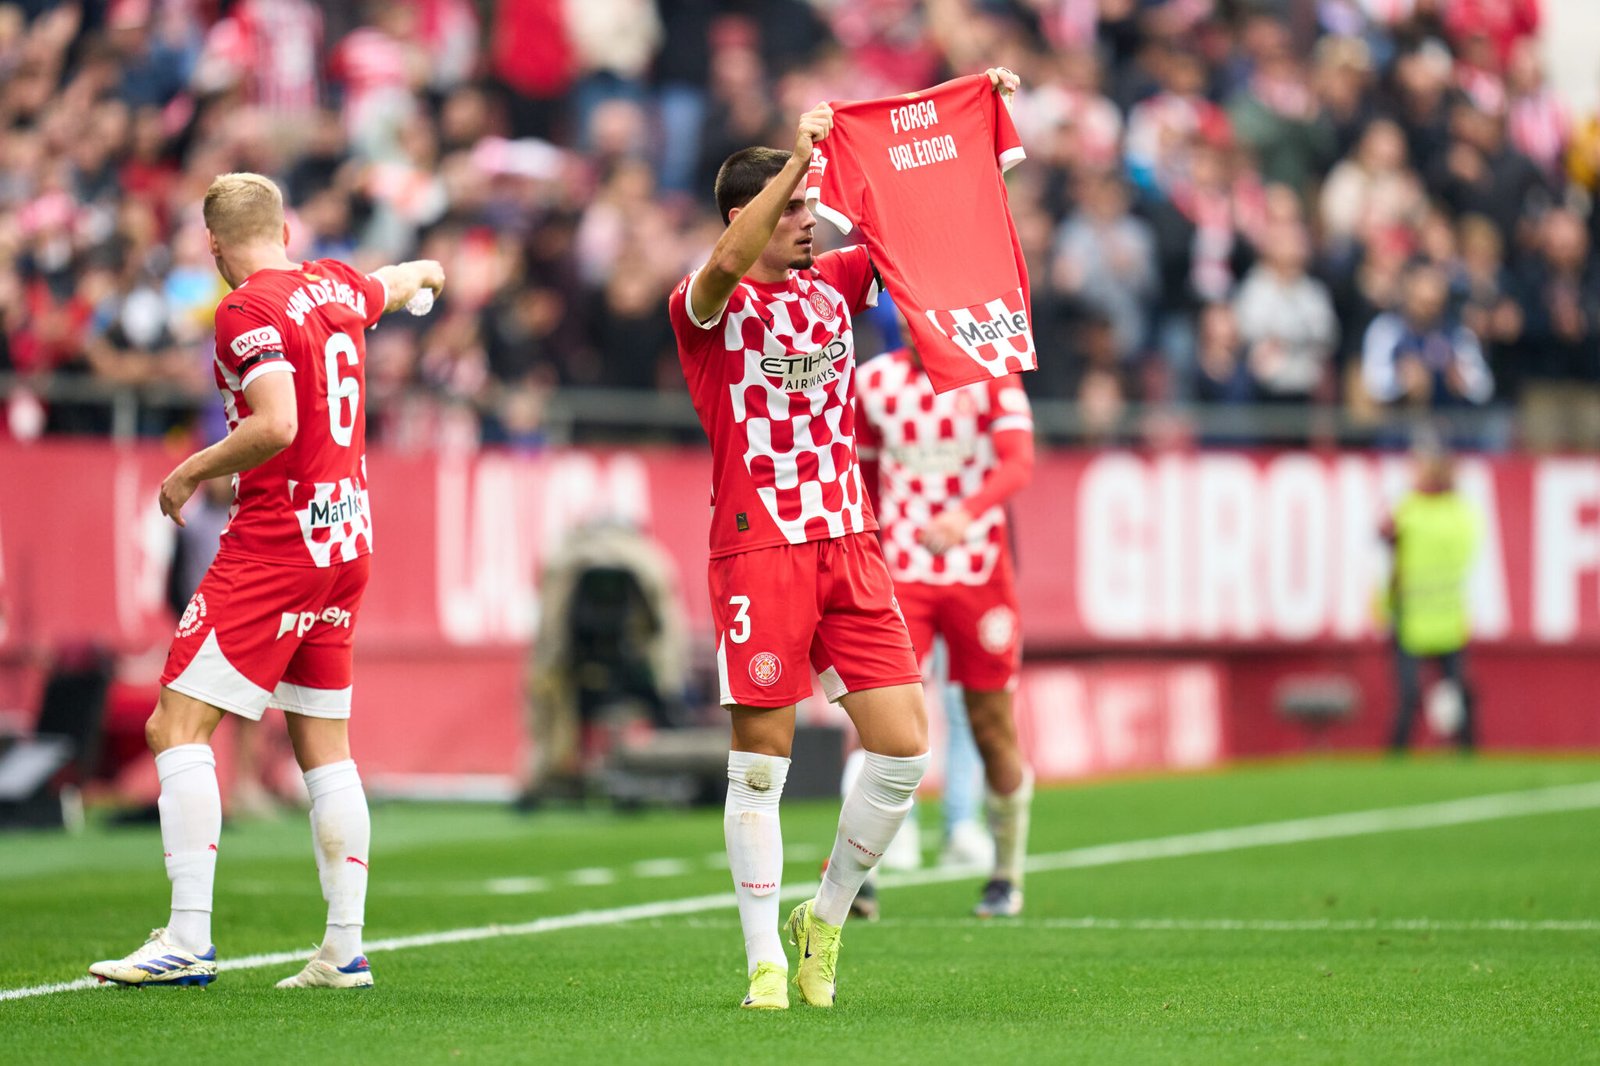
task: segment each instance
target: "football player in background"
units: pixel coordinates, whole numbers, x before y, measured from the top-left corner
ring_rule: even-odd
[[[1033,424],[1029,401],[1016,374],[936,394],[905,331],[908,346],[867,362],[861,369],[858,393],[858,437],[863,476],[880,522],[880,534],[899,603],[920,662],[928,662],[936,635],[946,643],[949,682],[961,686],[972,735],[984,764],[988,821],[995,845],[992,872],[974,912],[980,917],[1015,916],[1023,909],[1022,885],[1033,784],[1017,739],[1012,697],[1020,665],[1020,627],[1005,503],[1031,480],[1034,461]]]

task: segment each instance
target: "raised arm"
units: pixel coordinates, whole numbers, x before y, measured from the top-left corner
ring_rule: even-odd
[[[768,243],[807,172],[814,144],[826,137],[832,128],[832,109],[822,102],[800,118],[793,153],[782,169],[752,201],[730,213],[729,224],[706,263],[696,274],[688,294],[690,311],[698,322],[707,322],[719,314],[744,276],[757,261]]]
[[[430,289],[436,298],[442,291],[445,281],[442,265],[435,260],[417,260],[383,267],[373,272],[373,276],[379,278],[385,286],[387,297],[384,309],[385,313],[397,311],[404,307],[419,290]]]

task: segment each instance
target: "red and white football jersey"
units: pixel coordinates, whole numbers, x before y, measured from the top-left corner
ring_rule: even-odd
[[[1030,403],[1017,376],[987,380],[938,394],[905,349],[870,360],[859,371],[860,453],[863,462],[877,462],[879,518],[885,557],[895,581],[940,585],[982,585],[989,581],[997,563],[1009,549],[1003,499],[1010,491],[989,485],[991,495],[1000,495],[1000,502],[986,503],[984,489],[1000,462],[995,439],[1010,430],[1025,433],[1030,450],[1033,427]],[[918,535],[941,511],[963,503],[974,516],[964,542],[936,555],[918,543]]]
[[[985,75],[958,78],[923,92],[872,101],[833,102],[834,126],[828,137],[813,152],[806,193],[817,213],[847,233],[858,225],[887,289],[904,312],[929,377],[939,391],[1036,368],[1027,269],[1010,211],[1002,172],[1025,156],[1007,109]]]
[[[292,270],[259,270],[221,301],[216,312],[215,376],[231,432],[251,412],[244,390],[264,373],[293,372],[299,428],[291,445],[268,461],[235,477],[235,501],[219,552],[245,552],[266,563],[325,567],[367,554],[371,548],[371,525],[365,469],[365,430],[364,331],[382,316],[387,297],[382,281],[334,260],[315,260]]]
[[[713,449],[711,558],[782,544],[797,544],[876,529],[856,459],[853,383],[855,364],[852,316],[876,301],[876,283],[866,247],[857,246],[817,256],[812,269],[790,271],[782,283],[740,282],[723,311],[706,322],[696,321],[686,295],[695,275],[685,278],[669,297],[669,313],[691,398]]]

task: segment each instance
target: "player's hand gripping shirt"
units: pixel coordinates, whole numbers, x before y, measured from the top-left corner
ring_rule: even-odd
[[[985,75],[955,79],[924,92],[864,102],[833,102],[833,130],[813,153],[806,194],[817,213],[846,232],[859,227],[887,289],[904,312],[929,377],[939,391],[1036,368],[1027,272],[1010,211],[1002,172],[1025,156],[1007,109]]]
[[[262,465],[235,476],[235,502],[219,551],[244,552],[263,562],[326,567],[370,552],[371,526],[365,468],[365,430],[364,331],[381,317],[387,299],[382,282],[334,260],[316,260],[293,270],[261,270],[221,300],[216,313],[215,378],[224,403],[230,433],[250,412],[244,389],[265,373],[293,372],[299,427],[291,445]]]
[[[797,544],[876,529],[856,459],[853,379],[855,368],[852,316],[876,300],[876,283],[865,246],[817,255],[812,269],[790,271],[783,282],[767,284],[745,279],[737,286],[724,309],[708,321],[696,321],[687,295],[696,275],[684,279],[669,298],[669,313],[692,400],[713,449],[711,558],[782,544]]]
[[[991,379],[938,394],[905,350],[869,360],[859,371],[860,459],[878,471],[878,512],[885,558],[895,581],[939,585],[982,585],[989,581],[998,562],[1009,550],[1003,501],[1021,485],[995,475],[1003,466],[1003,453],[1031,454],[1033,426],[1030,404],[1018,378]],[[948,507],[963,505],[973,519],[963,542],[937,555],[918,543],[918,534]]]

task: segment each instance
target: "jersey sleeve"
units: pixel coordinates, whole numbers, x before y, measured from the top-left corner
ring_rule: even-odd
[[[294,370],[285,353],[285,343],[279,327],[260,302],[236,292],[224,299],[215,316],[216,342],[216,358],[223,368],[238,379],[238,389],[243,389],[264,374]]]
[[[843,233],[848,234],[854,229],[853,214],[857,213],[851,194],[852,184],[843,180],[843,171],[835,163],[837,148],[842,145],[842,136],[839,132],[836,117],[835,133],[829,138],[836,143],[825,150],[822,145],[814,147],[806,179],[805,198],[812,211]]]
[[[374,327],[385,312],[388,301],[388,292],[386,283],[376,275],[354,271],[366,301],[367,311],[366,324],[368,328]]]
[[[702,321],[696,318],[689,300],[689,290],[698,274],[698,270],[684,278],[668,297],[669,319],[678,345],[683,352],[692,354],[710,350],[719,351],[723,349],[723,337],[718,327],[732,307],[742,300],[742,286],[736,286],[727,303],[710,320]]]
[[[866,308],[877,304],[879,292],[877,276],[866,244],[858,244],[850,247],[825,253],[816,257],[814,268],[821,277],[839,290],[845,297],[852,315],[860,314]]]
[[[992,100],[991,104],[993,116],[994,148],[1002,173],[1027,157],[1012,119],[1010,99],[989,86],[985,78],[986,88]]]
[[[1031,436],[1034,428],[1030,402],[1019,377],[1014,373],[1001,378],[992,379],[986,384],[990,394],[991,432],[998,433],[1014,430],[1024,431]]]

